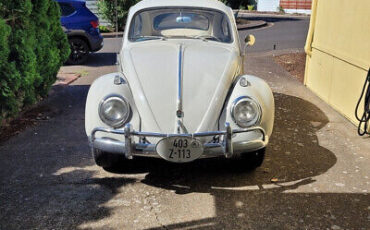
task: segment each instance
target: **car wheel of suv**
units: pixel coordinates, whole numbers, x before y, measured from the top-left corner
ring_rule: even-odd
[[[76,38],[71,38],[73,39],[69,39],[69,41],[71,49],[71,53],[67,62],[67,64],[75,65],[82,64],[87,60],[89,53],[89,47],[87,43],[82,39]]]
[[[242,153],[237,157],[233,159],[232,158],[234,169],[235,169],[239,171],[250,171],[254,170],[262,165],[264,159],[266,148],[264,148],[254,152],[246,153]]]

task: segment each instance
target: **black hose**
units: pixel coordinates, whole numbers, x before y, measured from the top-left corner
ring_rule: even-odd
[[[359,122],[358,131],[358,135],[363,136],[366,134],[370,134],[369,126],[370,120],[370,68],[369,71],[363,87],[361,95],[356,106],[355,114],[356,118]],[[362,116],[359,116],[358,109],[363,97],[364,97],[364,111]]]

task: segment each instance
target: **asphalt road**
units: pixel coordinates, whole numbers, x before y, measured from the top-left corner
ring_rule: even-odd
[[[248,30],[243,30],[239,31],[240,40],[243,46],[246,35],[251,34],[255,35],[256,39],[255,46],[246,48],[248,53],[252,53],[265,52],[277,50],[287,50],[298,49],[302,50],[305,44],[309,23],[309,17],[287,17],[277,16],[273,17],[259,16],[247,16],[251,20],[264,20],[269,23],[267,27]],[[62,69],[63,72],[73,72],[82,73],[84,77],[88,74],[89,78],[80,78],[75,84],[84,85],[89,85],[93,80],[102,75],[117,70],[114,66],[116,62],[116,55],[119,51],[122,43],[122,38],[106,38],[104,48],[100,51],[91,55],[87,63],[83,66],[67,66]]]
[[[256,42],[254,46],[248,48],[248,52],[264,52],[276,50],[293,49],[301,49],[304,47],[307,35],[309,24],[309,17],[283,17],[279,16],[273,17],[264,17],[250,16],[246,18],[248,18],[251,20],[263,20],[267,22],[269,27],[251,30],[245,30],[239,31],[240,39],[244,43],[244,39],[247,34],[253,34],[256,38]]]
[[[63,67],[62,72],[79,71],[85,75],[69,86],[58,86],[53,88],[49,98],[41,103],[42,118],[16,136],[0,144],[0,229],[235,229],[369,229],[370,201],[369,197],[370,155],[370,144],[368,139],[356,137],[356,128],[273,62],[271,55],[264,52],[255,52],[248,55],[246,67],[248,73],[262,77],[268,82],[274,91],[276,106],[276,117],[273,135],[263,165],[254,172],[238,173],[222,160],[202,160],[186,165],[169,164],[161,160],[147,159],[136,159],[130,167],[106,171],[96,166],[91,157],[84,128],[84,107],[89,85],[98,76],[115,70],[115,53],[119,47],[119,39],[106,39],[104,49],[91,57],[87,66]],[[276,41],[284,41],[284,37],[299,37],[303,39],[285,43],[284,48],[302,48],[304,43],[303,35],[296,36],[307,21],[280,21],[266,30],[245,31],[241,33],[253,32],[265,44],[275,43],[271,37],[277,36]],[[261,49],[269,45],[260,45]]]

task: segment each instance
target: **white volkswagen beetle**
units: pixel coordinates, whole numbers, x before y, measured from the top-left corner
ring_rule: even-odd
[[[112,167],[118,158],[129,160],[136,156],[160,157],[168,161],[179,163],[190,162],[200,158],[221,157],[236,159],[240,163],[254,167],[260,166],[263,160],[265,150],[272,132],[274,120],[274,101],[272,92],[268,85],[260,78],[243,74],[243,65],[244,49],[240,49],[240,42],[232,9],[215,0],[143,0],[130,9],[125,30],[122,49],[119,55],[119,68],[118,72],[102,76],[93,83],[87,96],[85,126],[95,160],[98,165],[104,167]],[[246,39],[247,46],[254,44],[254,37],[249,35]]]

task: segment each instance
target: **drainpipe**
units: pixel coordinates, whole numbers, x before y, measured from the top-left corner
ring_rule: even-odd
[[[305,46],[305,48],[304,48],[307,55],[311,57],[312,53],[312,45],[315,28],[317,12],[317,5],[319,0],[313,0],[312,3],[312,9],[309,29],[307,38]]]

